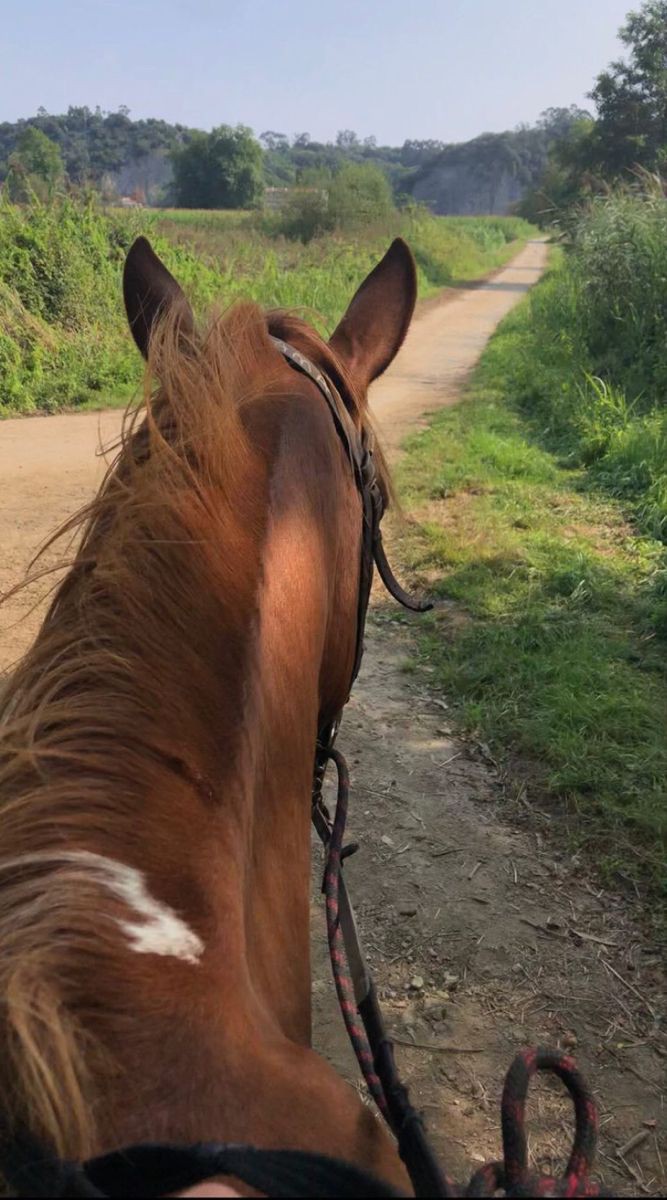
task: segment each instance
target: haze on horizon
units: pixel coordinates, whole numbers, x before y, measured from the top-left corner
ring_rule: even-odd
[[[314,140],[334,140],[338,129],[353,129],[362,137],[374,134],[380,144],[400,145],[406,138],[464,141],[482,132],[503,131],[534,120],[548,107],[574,104],[591,108],[587,95],[598,72],[622,52],[617,33],[634,0],[503,0],[381,0],[337,0],[327,4],[314,0],[78,0],[0,0],[3,23],[3,68],[0,83],[0,122],[34,115],[40,106],[56,114],[75,104],[112,110],[126,104],[133,118],[154,117],[206,129],[221,123],[250,125],[257,134],[269,129],[291,134],[308,131]]]

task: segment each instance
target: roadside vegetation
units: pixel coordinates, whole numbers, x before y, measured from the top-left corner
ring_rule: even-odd
[[[405,503],[418,520],[405,540],[405,555],[444,603],[430,623],[421,648],[464,725],[489,744],[528,804],[549,812],[560,834],[611,877],[645,888],[655,915],[667,912],[667,306],[666,98],[667,0],[646,0],[619,31],[628,54],[599,75],[592,91],[597,116],[574,121],[554,145],[539,187],[524,200],[522,212],[558,235],[549,274],[492,339],[461,407],[443,414],[410,444],[401,479]]]
[[[611,877],[642,884],[664,906],[667,894],[667,422],[664,397],[667,378],[665,294],[667,201],[658,187],[636,194],[621,188],[578,215],[567,251],[556,251],[547,277],[503,324],[482,359],[463,404],[438,416],[429,430],[411,439],[400,478],[403,501],[417,521],[405,537],[404,552],[413,569],[444,602],[422,639],[421,652],[452,701],[461,724],[487,742],[531,802],[562,817],[571,848],[579,848]]]
[[[516,218],[458,219],[435,218],[417,209],[401,212],[391,206],[359,213],[353,208],[332,228],[312,236],[297,229],[288,237],[283,227],[284,214],[145,210],[101,210],[95,198],[44,202],[37,197],[19,206],[0,199],[0,415],[125,400],[138,383],[140,367],[126,328],[121,299],[121,268],[126,250],[138,233],[146,233],[202,313],[215,304],[223,308],[242,296],[266,305],[302,308],[325,329],[333,327],[353,291],[399,232],[408,238],[418,259],[421,295],[427,295],[448,284],[476,277],[506,261],[532,230],[526,222]]]
[[[667,266],[667,202],[660,182],[647,180],[641,188],[622,188],[594,201],[573,220],[572,236],[566,251],[507,332],[507,386],[541,440],[566,465],[583,469],[588,486],[621,500],[639,529],[663,541],[667,540],[667,320],[666,294]]]

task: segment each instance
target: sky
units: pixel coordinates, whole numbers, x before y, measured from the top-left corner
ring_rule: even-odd
[[[113,110],[125,104],[134,118],[154,116],[204,129],[223,123],[250,125],[257,134],[270,129],[290,134],[307,131],[314,140],[333,140],[339,129],[353,129],[362,137],[375,134],[379,143],[399,145],[407,138],[462,141],[485,131],[500,131],[533,122],[547,106],[590,105],[586,97],[598,72],[622,51],[616,34],[634,0],[234,0],[0,0],[0,122],[34,114],[40,105],[55,114],[74,104]]]

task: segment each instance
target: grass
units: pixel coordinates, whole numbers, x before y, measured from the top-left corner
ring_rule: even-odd
[[[112,391],[91,392],[88,397],[73,404],[63,404],[61,411],[68,412],[103,412],[116,409],[124,410],[132,400],[136,400],[138,393],[137,385],[134,381],[123,388],[118,388]]]
[[[489,345],[463,404],[438,416],[428,430],[411,438],[398,476],[403,503],[418,522],[404,534],[403,557],[441,603],[421,637],[420,657],[434,667],[436,680],[452,699],[461,726],[482,736],[543,805],[562,815],[571,847],[582,847],[607,876],[642,881],[654,898],[667,902],[667,553],[661,542],[638,531],[623,503],[592,484],[587,467],[569,465],[537,439],[535,424],[516,404],[512,387],[527,308],[509,319]]]
[[[418,260],[420,294],[429,295],[449,283],[478,276],[507,260],[532,231],[530,225],[513,217],[448,221],[417,210],[406,213],[391,212],[384,219],[303,242],[279,236],[263,213],[98,210],[94,203],[77,204],[70,200],[54,205],[13,206],[0,198],[0,416],[90,406],[99,408],[107,395],[125,396],[140,380],[140,365],[127,330],[122,307],[121,274],[125,252],[136,235],[146,233],[201,315],[213,307],[223,308],[243,297],[266,307],[300,308],[324,333],[333,329],[359,284],[385,252],[392,238],[401,232],[412,244]]]
[[[564,463],[584,468],[589,486],[623,500],[642,530],[667,542],[667,354],[667,307],[664,300],[667,275],[667,197],[649,181],[642,191],[621,189],[595,201],[575,222],[572,242],[557,258],[549,277],[512,320],[513,351],[505,356],[506,386],[532,425],[534,437],[558,454]]]
[[[256,300],[265,306],[304,307],[319,315],[322,328],[332,330],[357,286],[382,256],[395,236],[403,236],[409,243],[417,260],[420,296],[424,298],[450,286],[474,279],[506,263],[534,231],[527,223],[514,218],[435,218],[419,209],[389,215],[356,228],[336,231],[313,239],[306,244],[275,233],[271,218],[255,214],[224,214],[171,212],[148,214],[149,227],[174,246],[188,248],[217,274],[219,296],[227,303],[241,295]],[[227,220],[210,220],[225,215]]]

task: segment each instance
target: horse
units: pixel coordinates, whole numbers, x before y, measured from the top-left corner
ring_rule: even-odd
[[[117,455],[93,501],[65,527],[78,545],[34,642],[7,685],[0,707],[0,1138],[28,1133],[60,1159],[79,1162],[136,1142],[188,1143],[211,1141],[316,1152],[358,1165],[405,1194],[410,1186],[392,1140],[351,1086],[311,1047],[310,888],[310,810],[315,742],[346,704],[358,650],[363,504],[344,441],[369,435],[368,387],[392,362],[407,333],[416,300],[416,271],[408,246],[398,238],[361,285],[328,342],[297,315],[241,302],[200,329],[183,291],[144,238],[137,239],[125,259],[124,294],[129,326],[146,363],[143,400],[126,415]],[[316,380],[319,371],[342,398],[342,438]],[[376,450],[376,466],[385,503],[391,491],[386,466]]]

